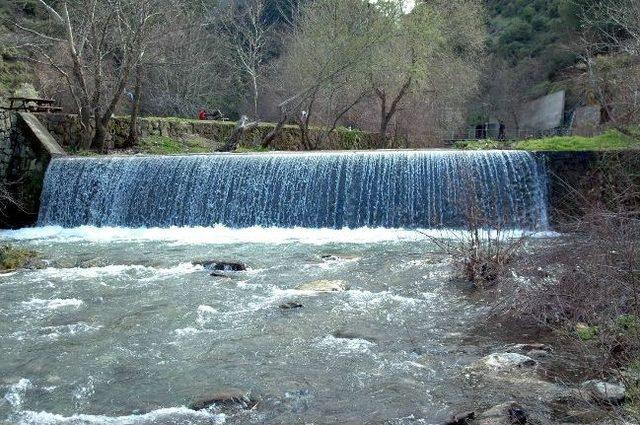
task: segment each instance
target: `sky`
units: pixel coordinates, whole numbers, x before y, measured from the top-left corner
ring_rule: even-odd
[[[400,0],[403,4],[403,9],[405,13],[408,13],[412,11],[415,6],[415,0]],[[376,0],[369,0],[370,3],[375,3],[378,1]]]

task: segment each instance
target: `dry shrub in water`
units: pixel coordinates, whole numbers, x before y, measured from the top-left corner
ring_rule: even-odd
[[[459,275],[479,289],[494,285],[508,269],[509,265],[526,244],[530,234],[525,230],[516,228],[517,224],[534,229],[538,223],[517,223],[516,217],[509,216],[513,211],[508,210],[509,201],[501,196],[497,189],[489,194],[480,188],[480,180],[468,167],[460,170],[460,177],[463,183],[456,195],[455,203],[460,209],[463,229],[452,230],[447,238],[435,238],[427,236],[441,251],[453,256],[459,266]],[[449,182],[450,193],[454,193],[453,182]]]

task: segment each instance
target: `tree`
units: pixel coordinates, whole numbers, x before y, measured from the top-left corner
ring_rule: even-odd
[[[393,0],[379,1],[373,4],[359,0],[318,0],[303,7],[302,16],[286,52],[283,80],[295,88],[289,92],[304,112],[304,120],[299,127],[307,127],[312,117],[319,116],[319,121],[333,128],[344,115],[361,103],[369,104],[371,99],[377,99],[380,147],[386,147],[390,124],[405,101],[419,99],[426,100],[437,96],[467,98],[477,87],[478,72],[484,40],[484,31],[481,3],[476,0],[467,0],[453,4],[442,0],[418,3],[410,13],[404,14],[403,3]]]
[[[225,45],[218,32],[211,28],[211,16],[219,12],[215,6],[195,4],[190,0],[166,2],[164,10],[165,16],[170,16],[171,26],[156,32],[153,43],[145,56],[144,63],[145,84],[142,94],[142,110],[147,114],[163,116],[180,116],[195,117],[199,109],[220,109],[235,112],[242,99],[237,83],[238,75],[235,67],[230,66],[230,59],[222,54]]]
[[[64,1],[55,3],[42,0],[37,0],[39,5],[48,11],[52,24],[45,33],[17,23],[17,28],[32,38],[33,42],[26,44],[33,54],[30,60],[54,69],[66,84],[77,110],[82,130],[80,146],[84,148],[107,149],[106,142],[107,126],[120,101],[133,69],[141,62],[151,29],[161,15],[157,11],[158,4],[153,0],[81,0],[73,2]]]
[[[241,3],[230,3],[226,12],[218,15],[214,19],[221,28],[219,30],[225,41],[226,48],[232,59],[229,63],[237,68],[238,73],[248,78],[251,91],[252,103],[252,112],[256,118],[259,114],[258,106],[260,94],[259,82],[268,57],[272,55],[274,41],[272,37],[272,24],[267,19],[266,12],[267,0],[248,0]]]
[[[377,2],[378,16],[384,23],[380,26],[388,32],[385,44],[376,46],[367,67],[366,75],[379,102],[379,121],[380,147],[386,147],[389,124],[397,112],[401,102],[412,94],[421,93],[423,98],[442,96],[468,97],[477,87],[485,37],[481,2],[474,0],[451,2],[439,0],[418,3],[411,13],[403,15],[401,5],[395,1]]]
[[[602,108],[603,118],[621,131],[626,132],[629,124],[637,123],[640,118],[640,59],[640,4],[633,0],[606,0],[602,1],[582,0],[575,5],[579,11],[581,34],[579,42],[574,46],[585,69],[586,90],[590,98],[595,100]]]
[[[369,94],[370,89],[362,77],[374,47],[378,43],[384,43],[385,32],[375,26],[381,24],[374,7],[361,0],[320,0],[302,5],[298,20],[294,23],[286,43],[286,48],[279,64],[277,74],[282,100],[279,106],[291,116],[295,117],[301,133],[302,143],[305,148],[312,149],[317,145],[318,140],[310,140],[308,128],[312,120],[327,127],[331,131],[336,128],[340,118]]]

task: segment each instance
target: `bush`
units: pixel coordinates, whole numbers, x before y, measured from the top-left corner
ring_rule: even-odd
[[[505,282],[501,289],[510,303],[501,313],[529,319],[567,338],[566,348],[575,351],[575,359],[579,361],[579,377],[623,380],[628,388],[637,388],[638,381],[626,376],[620,371],[633,369],[640,358],[640,172],[640,155],[618,154],[611,153],[605,156],[595,177],[589,175],[588,182],[594,189],[590,192],[579,196],[583,204],[583,216],[563,229],[564,237],[545,247],[545,251],[523,259],[512,269],[520,277]],[[640,392],[628,394],[630,406],[638,407]],[[640,409],[636,409],[636,418],[640,420]]]

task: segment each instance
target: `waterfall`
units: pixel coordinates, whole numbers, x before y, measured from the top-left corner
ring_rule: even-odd
[[[516,151],[374,151],[366,152],[227,154],[152,157],[144,156],[89,158],[56,158],[50,164],[45,177],[38,224],[74,227],[82,225],[138,227],[203,226],[223,225],[231,227],[263,226],[268,227],[355,228],[362,227],[421,228],[464,227],[471,215],[486,224],[533,229],[545,228],[547,224],[547,187],[545,167],[529,153]]]

